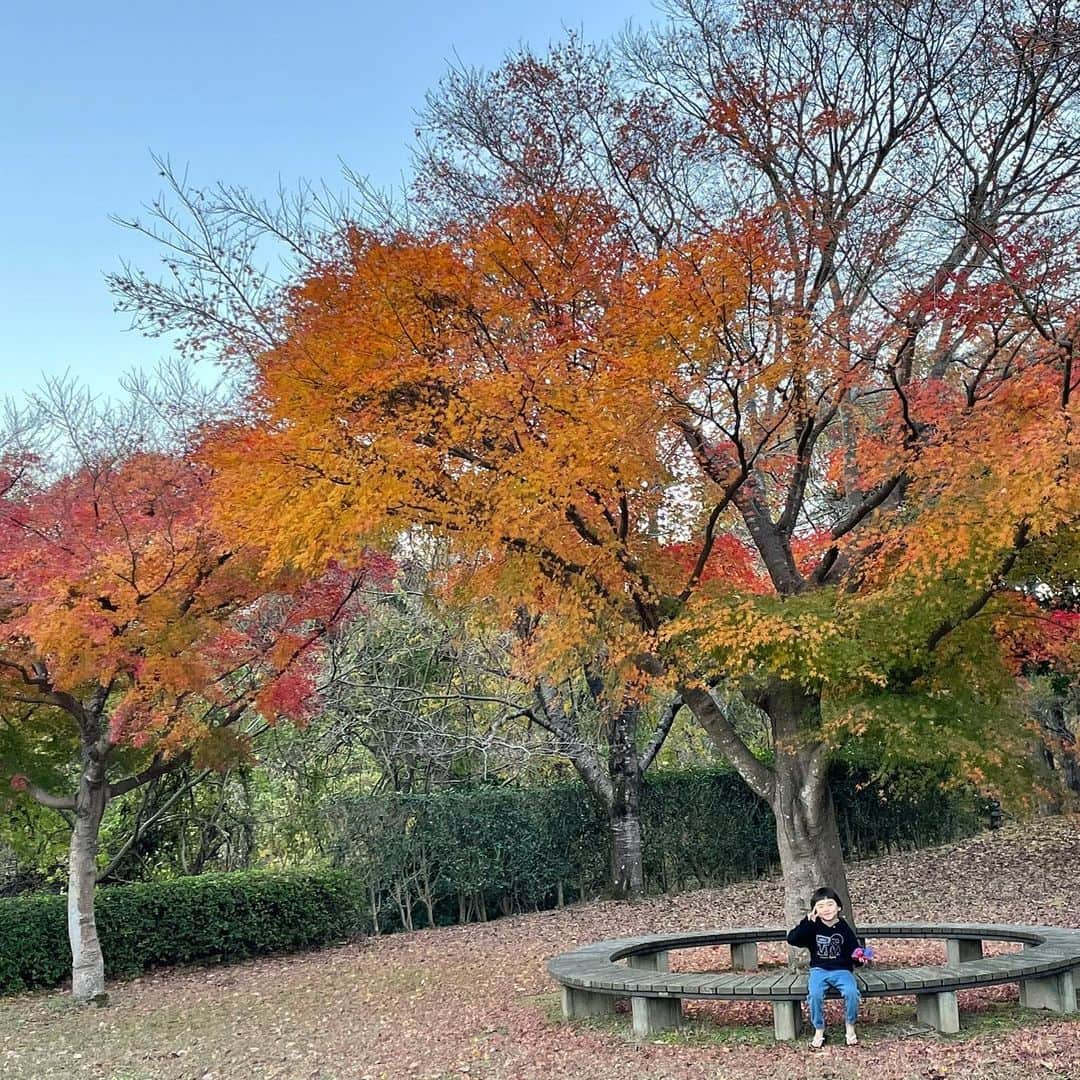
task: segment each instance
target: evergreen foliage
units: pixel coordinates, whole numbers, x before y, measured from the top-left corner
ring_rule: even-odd
[[[104,887],[97,896],[97,917],[108,976],[131,976],[151,967],[195,961],[233,961],[261,954],[302,949],[338,941],[368,930],[351,874],[339,870],[274,872],[258,871],[203,875],[160,882]],[[70,974],[71,960],[66,931],[66,898],[57,894],[34,894],[0,900],[0,993],[55,985]]]
[[[101,888],[96,905],[108,976],[130,976],[155,966],[196,961],[232,961],[256,955],[310,948],[362,934],[478,920],[603,894],[609,885],[607,813],[576,783],[529,788],[485,787],[432,794],[352,798],[339,801],[329,819],[333,868],[305,871],[245,871]],[[778,864],[771,810],[730,771],[661,772],[647,781],[642,807],[647,880],[653,892],[683,889],[760,876]],[[913,768],[874,779],[864,766],[839,764],[832,777],[841,834],[849,855],[863,856],[944,841],[979,827],[985,807],[967,791],[944,788],[942,774]],[[58,984],[70,971],[64,896],[36,894],[0,900],[0,994]]]

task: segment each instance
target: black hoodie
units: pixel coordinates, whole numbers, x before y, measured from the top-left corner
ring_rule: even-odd
[[[852,953],[860,944],[850,926],[841,918],[831,927],[818,919],[804,919],[787,934],[787,942],[793,946],[810,949],[810,966],[828,970],[854,970]]]

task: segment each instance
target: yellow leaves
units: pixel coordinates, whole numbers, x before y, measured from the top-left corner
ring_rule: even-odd
[[[782,600],[772,596],[714,598],[700,597],[660,633],[666,650],[681,668],[698,667],[706,660],[711,670],[722,670],[731,680],[749,677],[762,682],[775,678],[799,683],[816,691],[860,681],[879,683],[886,677],[878,656],[851,646],[856,633],[852,612],[841,608],[829,589],[813,595]]]

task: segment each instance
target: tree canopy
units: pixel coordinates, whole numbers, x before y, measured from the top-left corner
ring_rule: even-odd
[[[823,777],[831,746],[851,734],[874,731],[886,748],[945,750],[973,776],[1014,769],[1002,707],[1010,681],[1009,627],[1033,614],[1019,587],[1038,578],[1076,579],[1078,510],[1076,426],[1080,148],[1077,18],[1065,0],[847,5],[682,2],[668,25],[595,50],[573,39],[542,56],[523,49],[492,74],[455,71],[430,98],[411,214],[368,227],[346,219],[328,240],[300,237],[309,259],[272,307],[269,344],[253,350],[248,420],[220,431],[212,458],[220,472],[219,496],[280,562],[316,568],[337,552],[420,528],[448,538],[461,562],[452,586],[495,598],[506,617],[531,619],[529,660],[548,670],[602,656],[626,692],[655,683],[677,688],[724,752],[777,814],[793,915],[799,893],[844,876]],[[229,355],[252,335],[128,279],[125,301]],[[724,680],[771,718],[775,768],[742,742],[709,686]],[[197,219],[253,222],[241,204],[211,217],[189,200]],[[206,272],[204,255],[188,246],[188,273]]]

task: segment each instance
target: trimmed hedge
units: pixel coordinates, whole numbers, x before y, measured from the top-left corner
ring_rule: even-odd
[[[602,894],[609,888],[610,830],[604,810],[577,783],[530,789],[496,788],[445,791],[427,795],[392,795],[341,800],[329,818],[332,857],[338,865],[349,867],[365,885],[372,923],[378,931],[483,919],[494,913],[550,907],[561,901]],[[655,893],[758,877],[779,864],[772,810],[729,770],[657,773],[646,778],[641,803],[646,885]],[[944,772],[908,769],[881,780],[859,764],[836,762],[830,776],[844,853],[850,858],[939,843],[979,828],[985,821],[985,807],[973,794],[944,788]]]
[[[55,985],[71,973],[71,961],[67,932],[65,897],[49,894],[29,894],[0,900],[0,992],[5,993]]]
[[[152,966],[195,961],[231,961],[261,954],[314,947],[363,933],[485,919],[500,913],[547,907],[607,891],[611,832],[604,812],[578,783],[528,789],[492,787],[419,796],[368,797],[340,802],[326,817],[337,868],[320,871],[245,871],[101,888],[96,897],[97,921],[109,977],[134,975]],[[759,876],[777,865],[775,828],[770,808],[729,771],[657,773],[646,781],[641,805],[646,879],[651,892],[682,889]],[[848,857],[941,842],[980,827],[986,807],[972,796],[943,789],[940,773],[908,770],[882,782],[854,764],[837,763],[831,778],[842,840]],[[65,896],[37,894],[0,900],[0,994],[56,985],[70,975]]]
[[[777,867],[779,860],[772,809],[729,770],[660,772],[647,778],[642,800],[642,819],[646,883],[652,891],[673,891],[757,877]],[[845,859],[866,858],[894,851],[939,844],[985,827],[989,816],[987,803],[969,791],[946,788],[947,770],[909,768],[881,777],[858,763],[836,761],[830,769],[830,782]]]
[[[260,954],[301,949],[341,940],[371,930],[365,914],[365,896],[357,889],[353,875],[343,871],[299,872],[248,871],[175,879],[171,881],[103,887],[96,896],[97,923],[109,977],[131,976],[153,966],[194,961],[233,961]],[[69,976],[71,963],[66,927],[66,897],[36,894],[0,900],[0,993],[55,985]]]

